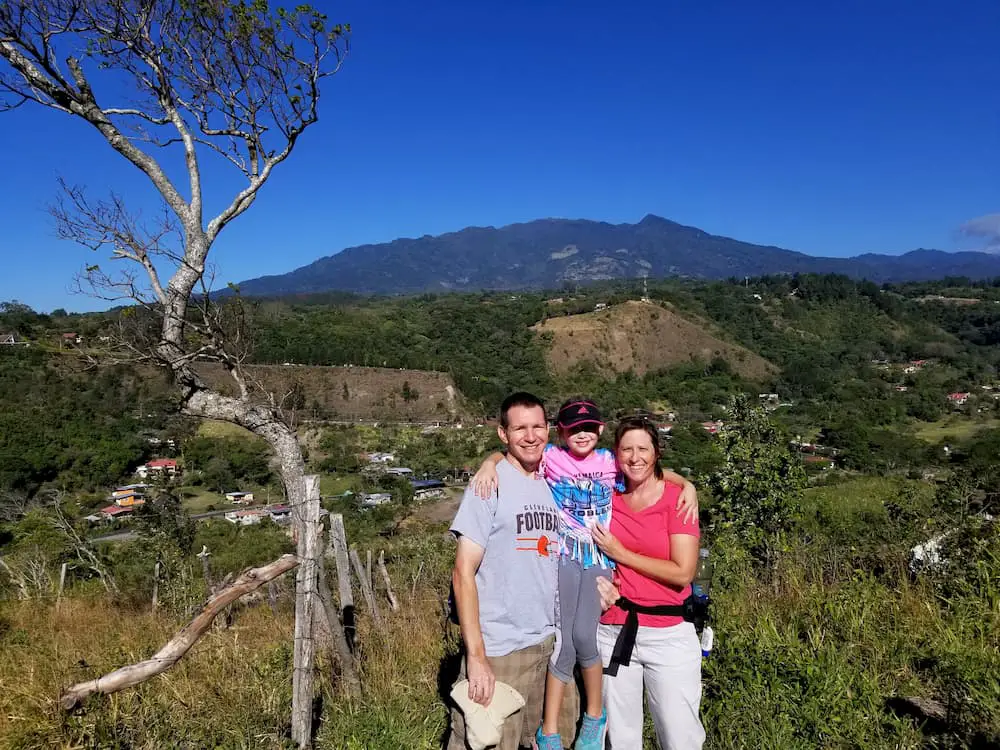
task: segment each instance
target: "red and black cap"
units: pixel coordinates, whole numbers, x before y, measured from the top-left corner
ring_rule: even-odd
[[[585,424],[604,425],[598,407],[591,400],[579,400],[567,403],[560,408],[556,421],[557,426],[561,428],[570,428]]]

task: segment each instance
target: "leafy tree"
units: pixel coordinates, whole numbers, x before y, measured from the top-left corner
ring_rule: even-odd
[[[747,396],[741,395],[731,399],[726,423],[717,436],[719,450],[722,454],[722,465],[710,476],[709,484],[714,500],[711,510],[711,528],[735,543],[745,546],[758,562],[772,566],[782,545],[782,537],[796,521],[805,477],[800,460],[791,453],[783,437],[769,419],[764,408],[753,404]]]

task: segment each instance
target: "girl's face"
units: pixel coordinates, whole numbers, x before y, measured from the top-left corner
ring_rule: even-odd
[[[560,438],[566,446],[570,453],[579,458],[584,458],[594,451],[604,427],[604,425],[586,424],[567,429],[563,427],[559,429]]]
[[[622,435],[617,447],[616,456],[620,469],[624,475],[628,486],[636,486],[649,479],[654,473],[657,459],[654,446],[648,433],[641,429],[633,429]]]

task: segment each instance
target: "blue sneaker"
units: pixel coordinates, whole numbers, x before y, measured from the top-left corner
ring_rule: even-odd
[[[561,735],[558,733],[546,735],[542,733],[542,728],[540,725],[536,732],[534,744],[535,750],[564,750],[561,739]]]
[[[606,712],[602,710],[602,715],[598,718],[594,718],[585,712],[578,737],[574,746],[574,750],[602,750],[602,743],[607,720],[606,717]]]

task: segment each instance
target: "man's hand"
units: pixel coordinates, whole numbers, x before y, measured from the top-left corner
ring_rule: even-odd
[[[487,657],[483,656],[467,656],[466,661],[468,680],[468,695],[471,700],[484,706],[488,706],[493,698],[495,686],[495,676]]]
[[[698,516],[698,509],[697,491],[693,484],[689,481],[685,481],[677,503],[678,514],[683,516],[684,523],[692,523]]]
[[[470,482],[477,496],[484,499],[490,499],[498,489],[498,477],[495,464],[488,458],[481,466]]]
[[[596,579],[598,591],[600,596],[602,612],[607,610],[616,603],[620,596],[619,590],[608,577],[601,576]]]

